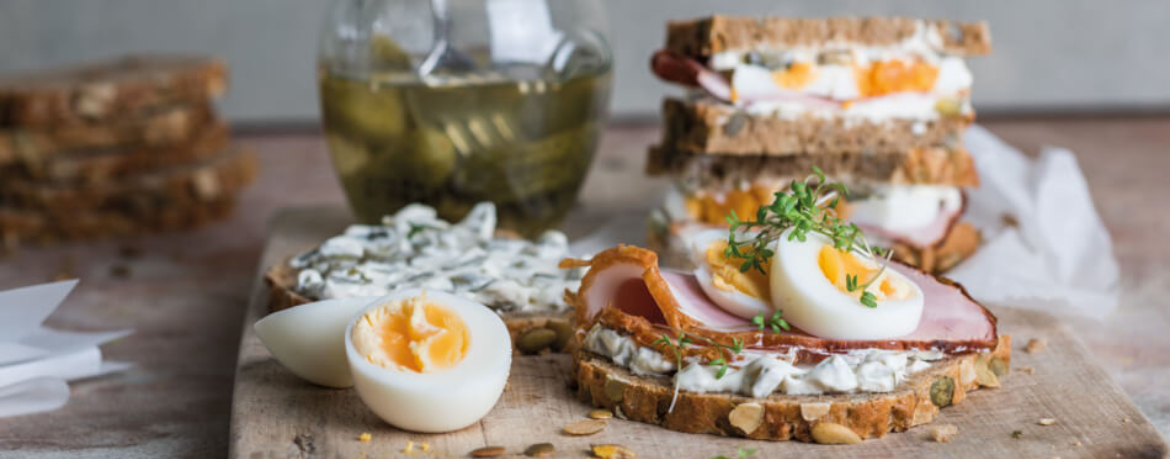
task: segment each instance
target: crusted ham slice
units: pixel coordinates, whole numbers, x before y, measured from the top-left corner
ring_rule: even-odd
[[[590,261],[564,260],[562,267],[590,266],[577,293],[567,293],[567,300],[576,307],[578,328],[587,330],[597,323],[628,333],[643,346],[654,347],[653,341],[667,331],[682,330],[725,344],[740,338],[749,349],[783,352],[797,351],[798,360],[817,361],[832,353],[844,353],[850,350],[875,348],[896,350],[937,349],[948,354],[959,354],[994,348],[997,342],[996,317],[968,296],[961,286],[896,262],[891,267],[919,285],[925,297],[926,304],[918,329],[906,336],[890,340],[835,340],[816,337],[795,329],[785,332],[758,331],[750,321],[729,314],[704,295],[692,275],[658,269],[656,253],[638,247],[620,246],[601,252]]]

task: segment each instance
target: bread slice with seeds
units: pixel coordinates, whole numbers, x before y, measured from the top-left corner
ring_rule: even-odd
[[[754,398],[728,393],[700,393],[680,391],[671,411],[674,389],[670,378],[635,375],[600,356],[579,350],[574,354],[573,381],[580,398],[597,407],[611,410],[620,417],[682,432],[710,434],[776,441],[793,440],[806,442],[837,443],[835,436],[847,436],[850,431],[860,439],[879,438],[890,432],[897,432],[932,422],[942,408],[963,402],[971,390],[997,387],[1010,368],[1010,336],[1000,334],[997,346],[990,352],[955,356],[936,362],[929,368],[909,376],[891,392],[880,392],[818,395],[773,395],[763,398]]]
[[[21,73],[0,77],[0,126],[47,127],[105,122],[124,117],[134,117],[161,106],[184,103],[205,103],[222,95],[227,88],[227,66],[219,59],[195,55],[146,54],[109,59],[76,66]]]

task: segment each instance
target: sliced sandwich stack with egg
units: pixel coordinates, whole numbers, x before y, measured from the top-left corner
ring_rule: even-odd
[[[990,36],[986,24],[885,17],[812,19],[713,17],[669,24],[666,48],[655,54],[651,67],[660,78],[686,87],[686,97],[666,100],[663,105],[664,126],[662,142],[650,150],[647,173],[672,177],[678,186],[652,221],[651,240],[671,265],[684,257],[686,235],[705,228],[723,225],[731,212],[746,218],[794,179],[804,179],[813,165],[842,180],[851,192],[839,209],[841,215],[865,229],[878,244],[892,248],[896,258],[931,272],[945,271],[970,255],[979,246],[980,233],[960,219],[966,204],[962,189],[978,185],[978,175],[962,143],[963,131],[975,118],[970,103],[972,76],[963,58],[990,52]]]
[[[226,124],[217,116],[213,103],[227,88],[227,69],[222,61],[210,57],[183,55],[142,55],[105,60],[78,66],[23,73],[0,77],[0,237],[10,249],[23,241],[40,242],[139,234],[150,231],[185,229],[227,217],[235,206],[237,192],[252,181],[257,170],[254,157],[231,146]]]

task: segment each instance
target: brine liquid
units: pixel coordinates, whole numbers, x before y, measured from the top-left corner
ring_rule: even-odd
[[[361,222],[372,223],[410,203],[421,202],[436,208],[442,218],[454,221],[462,218],[476,202],[491,201],[496,204],[501,226],[530,237],[559,223],[575,200],[593,156],[605,118],[609,89],[609,73],[583,76],[559,82],[540,80],[519,81],[502,78],[455,78],[426,84],[412,76],[381,76],[354,78],[322,71],[320,78],[322,115],[332,159],[355,215]]]

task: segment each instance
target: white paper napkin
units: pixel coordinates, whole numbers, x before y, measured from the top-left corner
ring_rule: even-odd
[[[32,286],[0,292],[0,417],[28,414],[56,409],[64,405],[68,399],[69,391],[67,382],[123,370],[130,367],[128,363],[103,361],[98,345],[129,334],[130,330],[110,332],[69,332],[46,328],[40,325],[64,299],[78,282],[74,280]]]
[[[973,157],[980,176],[981,187],[968,191],[969,205],[966,218],[982,230],[985,243],[974,255],[946,275],[963,284],[976,300],[1102,319],[1116,308],[1119,294],[1119,268],[1112,250],[1111,238],[1094,207],[1086,181],[1071,151],[1061,148],[1044,148],[1037,159],[1030,159],[983,128],[976,125],[967,131],[965,144]]]

